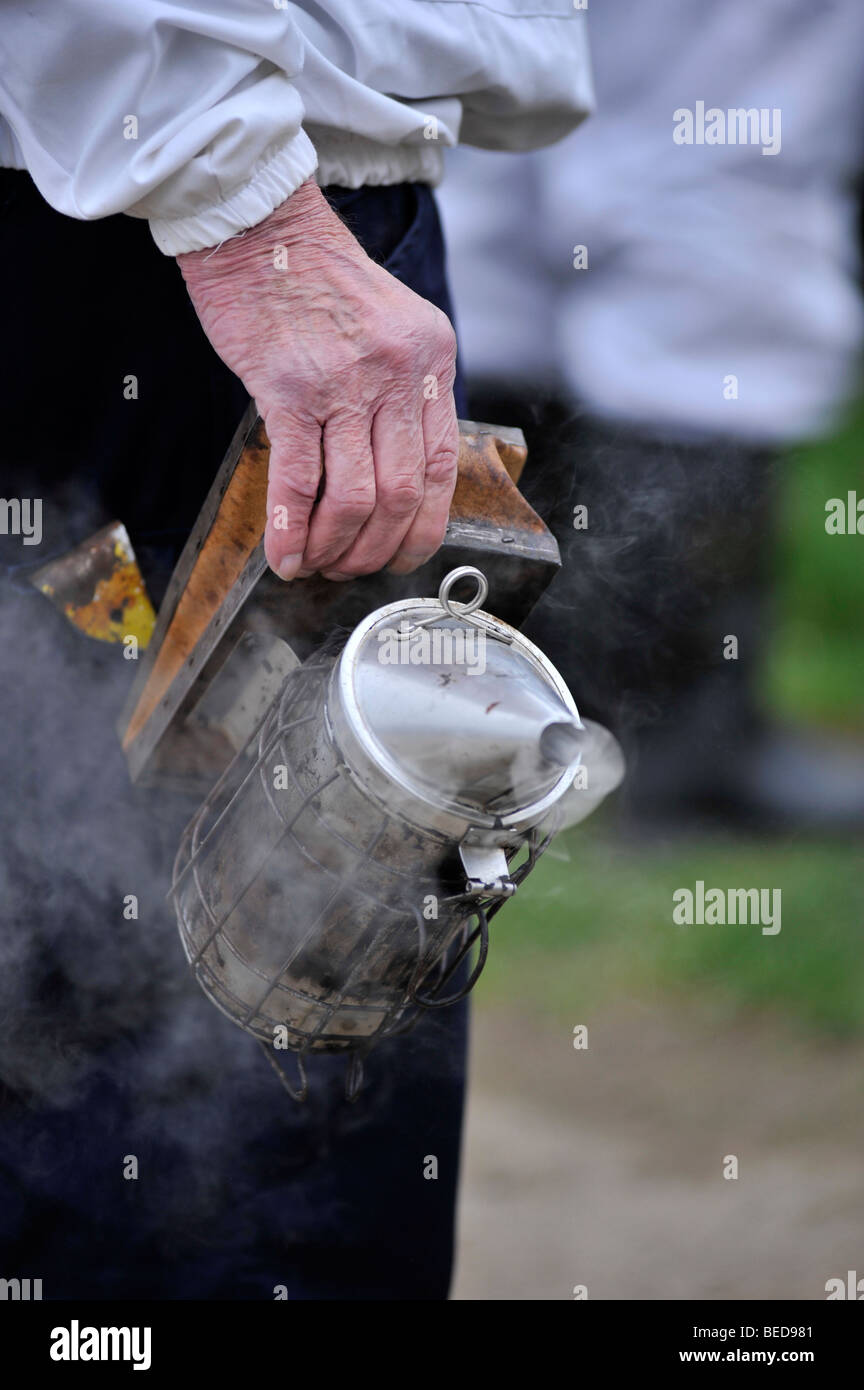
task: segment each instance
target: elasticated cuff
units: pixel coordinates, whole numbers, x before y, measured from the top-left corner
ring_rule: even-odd
[[[317,182],[323,186],[331,184],[354,189],[364,186],[382,186],[414,181],[438,186],[444,174],[444,150],[434,142],[383,144],[349,133],[307,123],[307,129],[318,153]]]
[[[180,219],[149,219],[149,225],[156,245],[166,255],[177,255],[216,246],[262,221],[316,171],[317,163],[316,151],[305,131],[301,130],[254,171],[249,181],[221,203],[210,206],[194,216]]]

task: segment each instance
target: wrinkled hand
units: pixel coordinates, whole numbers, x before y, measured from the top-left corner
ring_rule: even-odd
[[[404,574],[425,562],[441,545],[456,479],[458,432],[452,389],[455,372],[455,336],[447,317],[373,262],[329,206],[314,182],[307,182],[262,223],[219,247],[177,257],[192,300],[212,346],[253,395],[271,441],[265,546],[268,563],[283,579],[318,571],[334,579],[372,572],[391,562],[391,568]]]

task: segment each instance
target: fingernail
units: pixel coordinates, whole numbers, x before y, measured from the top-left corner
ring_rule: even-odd
[[[290,581],[296,577],[302,561],[302,554],[286,555],[279,564],[278,573],[281,578],[286,581]]]
[[[349,581],[355,577],[355,576],[340,572],[329,571],[327,572],[323,572],[323,577],[333,582],[341,583]]]
[[[301,579],[311,577],[314,573],[314,571],[309,569],[300,569],[296,574],[295,578]]]

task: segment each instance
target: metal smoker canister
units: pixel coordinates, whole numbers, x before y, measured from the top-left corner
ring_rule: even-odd
[[[582,762],[586,730],[564,681],[538,648],[506,624],[479,610],[488,590],[482,573],[465,566],[447,576],[436,599],[414,599],[381,607],[355,629],[340,652],[321,652],[289,674],[254,739],[233,763],[185,831],[176,860],[173,891],[183,948],[204,991],[222,1011],[272,1049],[275,1040],[299,1053],[350,1050],[357,1059],[378,1040],[410,1026],[422,1009],[451,1003],[473,985],[486,959],[488,921],[533,865],[555,827],[555,813]],[[582,787],[578,820],[621,778],[620,756],[610,734],[593,725],[617,755],[596,786]],[[455,990],[451,979],[476,943],[479,953],[468,983]],[[471,604],[451,601],[452,586],[468,576],[478,587]]]

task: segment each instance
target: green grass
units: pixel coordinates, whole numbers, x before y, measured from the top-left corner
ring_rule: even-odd
[[[825,501],[855,491],[864,498],[864,398],[833,438],[793,453],[783,465],[777,558],[778,620],[765,669],[764,689],[768,704],[784,717],[864,729],[864,535],[829,536],[825,531]]]
[[[512,1002],[574,1022],[614,999],[662,996],[672,1006],[676,998],[724,1009],[775,1014],[790,1023],[836,1035],[864,1033],[864,851],[860,846],[804,841],[706,843],[659,851],[616,844],[591,825],[573,831],[552,853],[570,855],[569,862],[547,856],[493,924],[490,957],[480,990],[480,1000]],[[829,536],[825,530],[825,501],[854,489],[864,496],[864,397],[834,438],[794,452],[783,465],[777,553],[777,619],[764,670],[765,701],[782,719],[864,732],[864,536]],[[701,880],[711,887],[761,887],[782,889],[782,930],[776,937],[762,936],[759,926],[674,926],[672,892]]]
[[[767,846],[720,842],[654,851],[623,846],[584,827],[562,838],[491,925],[492,947],[481,989],[485,1001],[521,1002],[538,1011],[578,1022],[590,1010],[617,999],[678,993],[691,1002],[780,1013],[826,1032],[846,1035],[864,1030],[864,913],[862,849],[857,846],[801,843]],[[674,890],[693,887],[699,878],[709,887],[778,888],[782,891],[781,931],[766,937],[758,925],[675,925],[672,919]]]

